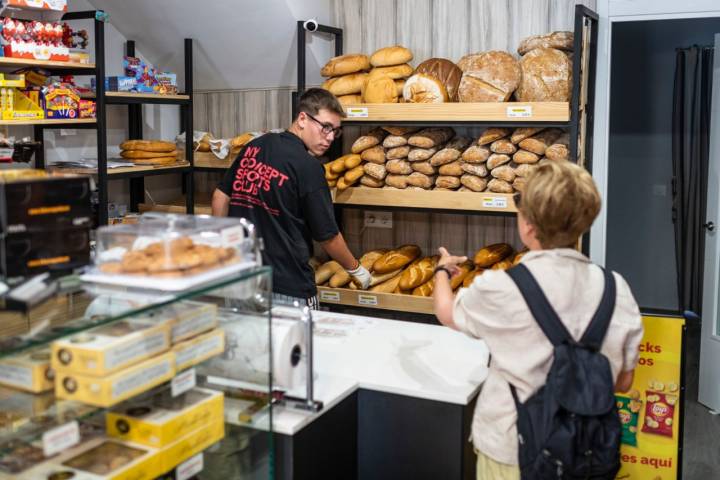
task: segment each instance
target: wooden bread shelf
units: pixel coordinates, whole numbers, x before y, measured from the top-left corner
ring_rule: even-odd
[[[72,125],[79,124],[83,125],[86,124],[96,124],[97,120],[94,118],[84,118],[82,119],[39,119],[17,120],[0,120],[0,125],[7,126],[41,125],[66,125],[72,129]]]
[[[433,301],[432,297],[424,297],[408,295],[387,293],[381,293],[341,288],[333,288],[318,286],[318,298],[321,303],[388,310],[427,314],[433,314]]]
[[[423,190],[407,190],[361,187],[350,187],[343,191],[333,190],[334,203],[339,205],[385,207],[464,211],[471,211],[505,213],[517,213],[513,199],[513,195],[488,192],[467,192]]]
[[[139,203],[138,208],[141,214],[148,211],[170,213],[177,213],[182,214],[186,213],[186,202],[184,197],[180,197],[169,202],[160,204]],[[210,197],[208,196],[199,195],[195,197],[194,214],[205,214],[210,215],[211,213]]]
[[[179,162],[171,165],[144,165],[129,167],[121,167],[108,169],[107,173],[109,177],[116,176],[144,176],[141,174],[153,174],[183,172],[189,169],[190,164],[185,162]],[[84,174],[91,175],[97,175],[97,170],[93,168],[58,168],[49,167],[48,170],[64,173]]]
[[[345,107],[347,115],[343,122],[366,122],[373,123],[386,121],[391,122],[430,122],[434,121],[451,122],[512,122],[517,123],[540,122],[550,122],[554,123],[570,121],[570,105],[566,102],[501,102],[497,103],[446,103],[432,104],[410,103],[368,104],[349,105]]]
[[[224,159],[220,159],[211,152],[196,152],[194,154],[194,158],[193,162],[195,168],[213,169],[224,170],[231,166],[234,158],[230,155]]]
[[[80,63],[74,62],[52,61],[28,59],[8,57],[0,57],[0,68],[5,67],[21,68],[22,67],[39,67],[55,69],[81,69],[94,70],[96,66],[94,63]]]
[[[122,92],[116,92],[108,91],[105,93],[106,97],[119,98],[124,98],[153,99],[180,100],[188,100],[190,99],[189,95],[176,95],[160,94],[144,93]]]

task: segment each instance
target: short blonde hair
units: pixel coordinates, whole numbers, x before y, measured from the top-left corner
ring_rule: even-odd
[[[527,178],[518,209],[527,221],[535,227],[537,239],[544,249],[573,246],[582,234],[588,230],[600,211],[601,199],[593,178],[584,168],[568,161],[545,161],[535,169]]]

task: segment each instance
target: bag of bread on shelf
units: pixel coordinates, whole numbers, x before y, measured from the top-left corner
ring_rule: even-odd
[[[381,144],[383,140],[387,134],[383,129],[378,127],[363,135],[356,139],[351,148],[351,152],[355,154],[359,154],[367,149]]]
[[[370,60],[368,56],[363,54],[347,54],[331,58],[321,70],[321,76],[326,77],[335,77],[360,72],[370,69]]]
[[[370,58],[370,64],[374,67],[382,67],[402,65],[410,62],[413,58],[413,53],[408,49],[400,45],[395,45],[382,48],[379,49],[372,54]]]
[[[374,262],[372,270],[375,273],[381,274],[397,270],[403,268],[409,264],[419,256],[421,252],[419,247],[416,245],[404,245],[386,253]]]
[[[455,133],[453,129],[449,127],[429,127],[431,128],[426,128],[416,133],[408,139],[408,144],[415,147],[428,149],[437,147],[449,141],[453,137]]]
[[[522,72],[518,61],[509,53],[502,51],[489,51],[482,53],[464,56],[458,64],[464,73],[459,88],[459,101],[464,102],[507,102],[520,83]]]
[[[498,140],[506,137],[510,135],[510,130],[506,128],[491,127],[484,130],[480,136],[477,142],[478,145],[482,146],[493,143]]]
[[[471,144],[472,140],[469,138],[461,136],[456,136],[446,144],[443,148],[433,155],[430,161],[433,166],[438,166],[453,162],[459,159],[463,151]]]
[[[497,243],[495,244],[488,245],[475,252],[473,263],[478,267],[483,268],[487,268],[504,259],[514,254],[514,250],[513,247],[506,243]]]
[[[522,40],[519,45],[517,51],[520,56],[524,55],[530,51],[537,48],[551,48],[565,51],[566,52],[572,52],[574,48],[574,36],[573,32],[567,31],[556,31],[551,33],[543,35],[536,35],[528,37]]]
[[[516,100],[523,102],[568,102],[571,96],[572,88],[572,62],[564,52],[551,48],[536,48],[526,53],[520,61],[522,72],[522,78],[519,86],[515,93]]]

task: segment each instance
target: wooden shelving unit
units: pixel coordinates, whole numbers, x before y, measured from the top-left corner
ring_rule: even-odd
[[[341,288],[318,287],[318,298],[322,303],[357,307],[370,308],[426,314],[433,314],[433,301],[432,297],[422,297],[409,295],[381,293]]]
[[[85,119],[44,119],[14,120],[0,120],[0,125],[8,126],[47,125],[45,126],[54,125],[61,125],[70,128],[74,125],[93,125],[97,123],[97,119],[93,118],[89,118]]]
[[[334,204],[346,206],[441,210],[494,213],[516,213],[517,211],[511,194],[503,194],[487,192],[458,192],[454,191],[377,189],[366,187],[352,187],[342,191],[333,190]]]
[[[58,70],[66,69],[71,70],[84,70],[93,71],[96,67],[96,63],[81,63],[73,62],[51,61],[6,57],[0,57],[0,67],[11,67],[15,68],[34,67]]]
[[[145,165],[129,167],[124,167],[112,168],[107,170],[107,175],[111,177],[118,177],[129,178],[149,176],[156,174],[181,173],[185,173],[189,172],[190,164],[186,162],[179,162],[171,165]],[[60,168],[48,167],[49,171],[78,174],[97,175],[98,173],[97,169],[85,168]]]
[[[194,152],[194,159],[193,163],[196,170],[226,170],[231,166],[234,160],[234,157],[230,156],[224,159],[220,159],[211,152]]]
[[[139,204],[139,212],[142,213],[149,211],[168,213],[186,214],[186,200],[183,196],[170,202],[159,204],[155,204],[143,203]],[[195,214],[205,214],[210,215],[211,211],[210,198],[199,197],[195,199],[196,201],[194,211]]]

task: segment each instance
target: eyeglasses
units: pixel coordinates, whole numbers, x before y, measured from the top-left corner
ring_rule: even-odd
[[[520,207],[522,196],[521,192],[518,191],[513,194],[513,200],[515,204],[515,207],[518,208]]]
[[[339,138],[342,134],[342,127],[335,128],[332,124],[326,123],[321,122],[313,116],[306,112],[304,113],[314,121],[321,126],[321,132],[326,136],[333,132],[335,139]]]

